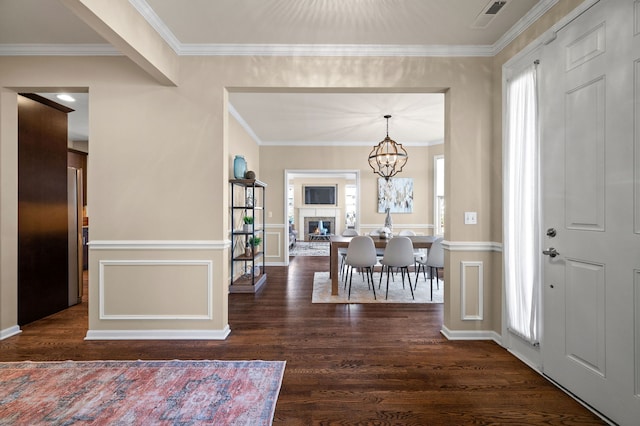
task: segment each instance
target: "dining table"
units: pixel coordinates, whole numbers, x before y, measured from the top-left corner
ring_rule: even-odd
[[[335,235],[330,237],[330,266],[331,288],[331,295],[338,295],[339,275],[339,263],[338,254],[339,248],[347,248],[350,242],[353,237],[349,236],[339,236]],[[435,238],[434,236],[407,236],[411,239],[414,249],[430,248]],[[389,240],[394,237],[386,238],[382,238],[378,236],[371,236],[374,242],[375,248],[385,248]]]

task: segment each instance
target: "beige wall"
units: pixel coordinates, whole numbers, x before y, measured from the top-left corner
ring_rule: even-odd
[[[214,294],[205,296],[216,300],[215,318],[211,320],[211,327],[219,330],[226,326],[226,286],[228,273],[228,210],[222,201],[228,199],[229,166],[234,153],[225,142],[233,125],[226,121],[226,90],[237,88],[361,88],[392,91],[445,91],[447,110],[446,142],[444,148],[447,163],[448,225],[446,239],[464,241],[483,241],[489,238],[490,193],[488,184],[491,136],[491,58],[363,58],[181,57],[182,75],[186,76],[178,87],[159,86],[124,58],[4,58],[0,59],[2,85],[6,87],[53,86],[88,87],[90,96],[90,145],[89,184],[92,242],[90,280],[90,326],[93,331],[125,328],[156,329],[161,322],[142,319],[136,323],[100,319],[98,292],[100,262],[120,256],[124,259],[136,257],[160,258],[158,246],[148,241],[168,242],[163,251],[183,259],[213,258]],[[275,224],[285,224],[283,168],[318,168],[318,158],[334,167],[367,170],[366,157],[370,148],[328,149],[315,157],[276,147],[261,147],[259,178],[269,184],[267,207]],[[375,196],[361,205],[364,223],[382,223],[383,215],[375,213]],[[409,149],[412,153],[404,176],[420,176],[416,171],[422,168],[417,149]],[[375,194],[375,175],[362,173],[361,194]],[[464,210],[478,211],[479,223],[476,227],[461,225]],[[456,314],[456,283],[451,281],[452,319]],[[201,327],[198,323],[182,320],[175,323],[176,327]],[[423,218],[415,223],[428,223],[432,208],[427,207]],[[128,248],[143,241],[148,245],[137,245],[135,257]],[[362,158],[362,164],[354,163],[353,158]],[[179,250],[175,242],[186,242]]]
[[[384,224],[385,214],[377,212],[377,201],[378,175],[374,174],[367,162],[368,155],[376,141],[372,141],[372,147],[347,146],[343,147],[278,147],[266,146],[261,148],[262,170],[278,182],[284,183],[284,171],[313,170],[360,171],[360,221],[357,226],[364,233],[380,227]],[[444,144],[427,147],[406,147],[410,158],[402,173],[396,177],[412,178],[414,182],[414,208],[413,213],[392,214],[394,229],[413,229],[420,234],[429,235],[433,234],[433,157],[444,153]],[[286,217],[281,196],[272,194],[274,189],[270,184],[269,193],[269,210],[275,211],[272,223],[286,223]],[[316,180],[313,182],[340,183],[335,180]],[[339,203],[343,204],[344,189],[339,194]],[[296,181],[299,186],[308,181]],[[297,192],[301,196],[301,186]],[[296,207],[301,207],[301,201]]]
[[[258,144],[253,139],[233,116],[229,114],[228,117],[229,139],[229,154],[228,159],[229,175],[229,179],[234,179],[233,166],[233,162],[236,155],[243,155],[247,164],[247,170],[255,171],[257,179],[261,180],[260,171],[260,150]]]
[[[18,147],[16,143],[5,143],[5,141],[17,141],[17,96],[11,91],[0,87],[0,233],[1,237],[0,244],[0,338],[17,332],[17,274],[18,264],[17,260],[18,232],[17,209],[18,185],[17,177]],[[16,125],[8,126],[2,123],[15,123]]]
[[[250,169],[257,169],[259,179],[268,183],[267,208],[272,214],[268,222],[284,233],[284,169],[318,169],[318,158],[331,167],[362,170],[361,195],[375,194],[375,178],[365,161],[370,148],[314,148],[314,157],[301,148],[261,147],[257,151],[239,134],[236,124],[227,115],[226,103],[228,90],[285,90],[295,88],[413,92],[444,92],[446,113],[445,141],[447,225],[445,238],[452,244],[447,252],[445,329],[499,331],[501,272],[496,270],[498,252],[490,244],[501,239],[500,78],[500,62],[520,49],[509,46],[508,52],[496,58],[342,57],[179,57],[180,77],[177,87],[163,86],[128,59],[120,57],[0,57],[0,133],[2,152],[0,226],[2,230],[0,313],[3,331],[15,323],[15,231],[15,165],[12,158],[16,142],[15,92],[27,88],[88,88],[90,107],[89,205],[91,214],[90,295],[90,330],[97,337],[113,334],[123,336],[174,330],[177,336],[188,336],[187,330],[204,335],[225,335],[227,324],[227,291],[229,268],[229,192],[230,164],[238,149],[245,151]],[[160,319],[167,312],[164,298],[179,295],[185,290],[194,300],[194,311],[201,311],[195,300],[203,297],[211,302],[210,319],[188,318],[176,312],[174,319]],[[529,39],[580,2],[567,0],[561,2],[522,38]],[[431,156],[430,148],[408,148],[410,159],[403,174],[417,179],[424,164],[413,159]],[[119,301],[131,311],[136,309],[126,298],[130,294],[140,298],[140,312],[127,312],[131,319],[113,319],[102,312],[120,312]],[[382,223],[383,215],[375,213],[375,196],[361,205],[363,223]],[[99,300],[100,286],[110,291],[117,288],[129,270],[132,288]],[[417,208],[415,223],[431,223],[432,208],[428,205]],[[477,211],[478,225],[463,225],[464,211]],[[177,265],[193,266],[182,283],[175,279]],[[481,288],[483,297],[478,319],[463,319],[474,305],[479,308]],[[145,293],[155,282],[162,293]],[[466,313],[462,311],[462,291],[465,295]],[[131,269],[123,268],[118,262],[130,263]],[[464,270],[469,282],[460,282]],[[157,270],[172,270],[166,277]],[[517,40],[513,46],[527,44]]]

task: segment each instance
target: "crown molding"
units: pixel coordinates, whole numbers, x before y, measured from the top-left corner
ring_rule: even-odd
[[[369,45],[347,44],[182,44],[178,54],[185,56],[303,56],[326,57],[336,56],[345,57],[353,56],[362,57],[457,57],[480,56],[489,57],[494,55],[493,46],[439,45]]]
[[[147,2],[146,0],[129,0],[129,2],[142,16],[161,37],[174,51],[178,55],[180,54],[181,44],[180,42],[155,12]]]
[[[175,52],[178,56],[303,56],[328,57],[335,56],[350,57],[494,57],[559,1],[557,0],[541,0],[493,45],[369,45],[347,44],[182,44],[175,36],[145,0],[129,0],[130,4],[138,11],[149,24]],[[123,55],[118,50],[107,44],[0,44],[0,56],[110,56]]]
[[[196,44],[175,46],[160,32],[161,36],[179,56],[288,56],[341,57],[467,57],[490,57],[494,55],[493,48],[489,46],[424,46],[390,45],[292,45],[280,44],[276,45],[260,44]],[[0,56],[122,56],[121,52],[109,44],[0,44]]]
[[[557,3],[560,0],[541,0],[524,16],[499,39],[493,46],[493,50],[492,57],[498,54],[528,28]]]
[[[153,10],[145,0],[128,0],[173,49],[178,55],[189,56],[381,56],[404,57],[492,57],[501,51],[560,0],[541,0],[493,45],[455,45],[451,46],[443,45],[362,45],[348,44],[342,45],[320,44],[298,44],[294,45],[286,44],[181,44],[175,36]]]
[[[122,56],[121,52],[109,44],[0,44],[0,56]]]
[[[260,139],[255,133],[251,127],[241,115],[237,111],[233,105],[229,101],[227,103],[228,110],[231,116],[235,118],[240,125],[254,141],[258,145],[262,145],[262,141]]]
[[[375,144],[371,141],[351,141],[347,142],[341,141],[342,142],[334,141],[262,141],[257,144],[264,146],[321,146],[325,147],[330,146],[342,147],[347,146],[365,146],[370,147]],[[439,140],[435,141],[423,142],[415,141],[403,142],[402,145],[409,147],[422,147],[435,146],[443,144],[445,140]]]

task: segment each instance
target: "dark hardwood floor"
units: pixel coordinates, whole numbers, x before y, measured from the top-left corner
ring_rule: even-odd
[[[0,342],[0,361],[42,360],[199,359],[241,360],[246,359],[285,360],[287,364],[273,424],[292,425],[491,425],[506,424],[531,425],[570,425],[605,424],[601,420],[495,343],[487,341],[448,341],[440,333],[443,314],[442,304],[405,305],[368,304],[364,305],[311,304],[311,295],[314,270],[328,270],[327,257],[296,257],[289,267],[267,267],[268,283],[259,294],[230,294],[229,299],[229,320],[232,332],[226,341],[84,341],[87,325],[87,302],[26,326],[21,334]]]

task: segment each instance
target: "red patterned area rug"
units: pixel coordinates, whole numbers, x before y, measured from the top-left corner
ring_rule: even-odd
[[[77,424],[112,425],[271,425],[285,367],[285,361],[96,361],[82,362],[67,361],[63,362],[34,362],[0,363],[0,425],[73,425]]]

